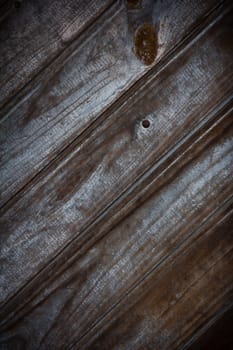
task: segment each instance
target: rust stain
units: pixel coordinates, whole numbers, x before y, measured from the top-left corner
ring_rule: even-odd
[[[134,50],[137,57],[146,65],[151,65],[155,60],[157,53],[157,38],[155,29],[152,24],[146,23],[144,23],[144,24],[138,27],[135,33],[134,38]]]

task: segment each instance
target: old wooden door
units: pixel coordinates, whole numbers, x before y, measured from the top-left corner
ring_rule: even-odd
[[[97,0],[0,0],[0,109],[0,144],[1,160],[0,183],[0,243],[1,247],[0,264],[0,350],[28,349],[32,350],[85,349],[103,350],[176,349],[233,349],[231,334],[233,326],[233,225],[233,151],[233,5],[232,1],[210,0],[131,0],[127,1]]]

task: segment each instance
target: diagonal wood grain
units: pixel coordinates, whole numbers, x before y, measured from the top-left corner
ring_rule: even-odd
[[[233,11],[230,1],[210,1],[196,2],[161,0],[128,1],[128,9],[124,1],[85,2],[49,2],[45,15],[46,2],[28,0],[18,3],[0,0],[0,34],[9,32],[9,47],[3,45],[3,75],[12,72],[23,63],[22,69],[8,77],[2,95],[1,128],[3,188],[0,215],[0,350],[24,349],[31,350],[111,349],[120,350],[139,349],[184,350],[206,346],[206,338],[217,321],[233,307],[232,249],[233,245],[233,137],[232,29]],[[149,67],[144,66],[135,56],[131,45],[136,43],[134,31],[144,21],[153,22],[159,45],[155,62]],[[48,42],[44,33],[30,42],[30,30],[44,27],[48,29]],[[5,58],[13,53],[13,41],[16,49],[24,48],[8,62]],[[33,15],[30,25],[22,30],[29,13]],[[22,57],[28,57],[29,68],[24,73],[25,64]],[[14,35],[17,22],[21,29],[18,35]],[[50,13],[55,13],[49,24]],[[61,15],[64,4],[64,20]],[[54,37],[56,45],[51,46]]]
[[[210,320],[200,329],[196,333],[181,350],[203,350],[209,347],[213,350],[223,349],[226,350],[231,350],[232,346],[233,338],[232,332],[233,324],[233,305],[231,305],[221,309],[222,310],[218,313]]]
[[[111,104],[150,69],[137,60],[132,50],[132,35],[128,29],[127,11],[123,1],[116,2],[90,26],[86,28],[87,21],[95,19],[99,12],[110,3],[106,1],[102,2],[90,2],[90,8],[83,2],[70,1],[66,9],[63,27],[58,28],[64,1],[60,2],[57,9],[54,2],[24,2],[18,14],[13,13],[3,28],[3,45],[3,66],[1,72],[1,97],[5,99],[12,96],[12,90],[26,84],[25,89],[17,94],[1,111],[2,118],[0,127],[1,153],[1,166],[0,183],[1,205],[3,205],[23,187],[61,151],[88,128]],[[155,2],[153,13],[153,22],[157,29],[159,47],[155,64],[157,68],[181,44],[212,18],[214,8],[219,5],[219,1],[179,1],[175,3],[170,0]],[[28,17],[36,18],[23,34],[15,37],[16,26],[24,27]],[[35,41],[28,43],[28,36],[35,34]],[[43,29],[48,33],[48,44],[45,36],[40,34]],[[54,16],[51,24],[46,22],[53,12]],[[218,7],[217,11],[222,12],[227,4]],[[73,18],[77,12],[82,16]],[[87,29],[79,36],[83,28]],[[41,17],[45,23],[45,27],[41,21]]]
[[[114,317],[114,310],[119,316],[119,308],[126,297],[132,302],[140,296],[138,289],[145,291],[157,275],[157,268],[165,264],[170,255],[186,242],[186,247],[195,253],[200,251],[195,244],[196,239],[203,236],[196,231],[208,218],[215,217],[214,211],[232,195],[232,114],[225,116],[222,120],[200,137],[197,143],[192,145],[193,149],[188,151],[189,159],[185,155],[177,164],[178,169],[171,175],[151,184],[152,188],[149,198],[103,238],[90,247],[84,254],[76,258],[60,271],[54,271],[43,280],[34,281],[34,290],[40,289],[41,283],[45,283],[42,290],[36,297],[29,295],[25,304],[25,296],[17,302],[23,308],[11,312],[2,328],[2,344],[12,344],[15,338],[20,340],[30,349],[38,348],[43,349],[53,348],[66,349],[80,341],[76,348],[81,349],[94,334],[98,334],[96,328],[104,329]],[[232,231],[225,229],[226,235],[222,237],[218,230],[218,239],[213,239],[214,245],[206,255],[206,248],[200,252],[203,264],[197,264],[198,258],[190,260],[194,269],[200,269],[210,261],[206,268],[208,273],[212,260],[215,265],[214,271],[218,276],[218,271],[224,271],[222,279],[215,283],[209,272],[203,283],[213,283],[213,295],[209,300],[217,301],[219,290],[225,290],[219,301],[228,300],[229,294],[225,286],[232,284],[232,276],[229,272],[232,265],[232,256],[224,258],[232,248]],[[157,298],[161,298],[169,292],[157,291]],[[109,342],[100,340],[100,346],[110,347]],[[218,265],[217,253],[225,260]],[[187,263],[179,263],[189,271]],[[152,276],[149,283],[144,276]],[[171,280],[166,277],[161,284]],[[154,307],[161,304],[156,299]],[[167,348],[173,338],[169,338],[169,343],[163,348]],[[184,324],[184,335],[188,334]],[[180,271],[180,280],[183,275],[183,270]],[[198,325],[193,324],[192,332]],[[172,314],[168,314],[168,324]],[[206,245],[211,244],[208,239]],[[188,252],[187,257],[193,254]]]
[[[219,212],[211,218],[207,225],[210,229],[206,230],[206,225],[200,230],[183,245],[150,275],[139,290],[128,297],[115,319],[112,314],[105,324],[95,330],[79,343],[74,343],[72,347],[65,347],[71,349],[146,349],[150,350],[157,349],[182,349],[185,343],[197,330],[223,310],[231,306],[233,299],[233,279],[232,272],[233,257],[232,253],[233,243],[233,233],[232,229],[233,219],[232,203],[224,208],[223,212]]]
[[[3,308],[3,319],[9,317],[20,309],[23,309],[25,303],[32,299],[42,290],[46,288],[47,283],[63,273],[72,264],[89,249],[116,226],[120,222],[139,206],[144,204],[145,200],[153,194],[155,188],[158,190],[162,187],[167,185],[179,171],[183,167],[187,164],[201,152],[204,147],[214,142],[221,132],[222,128],[227,128],[231,123],[232,105],[230,111],[225,108],[225,110],[220,109],[213,119],[212,115],[206,124],[198,127],[190,134],[186,137],[157,163],[138,181],[132,186],[112,206],[91,225],[89,225],[82,235],[73,240],[72,244],[65,248],[59,256],[55,257],[46,268],[21,291],[14,299]],[[36,282],[37,288],[34,287]]]
[[[1,257],[2,263],[1,284],[1,303],[5,302],[21,287],[26,283],[41,269],[67,244],[79,235],[107,209],[135,181],[160,159],[176,141],[180,140],[196,127],[202,128],[205,121],[215,117],[219,113],[210,113],[224,97],[227,103],[232,90],[231,76],[232,72],[232,63],[229,58],[232,52],[232,46],[225,47],[224,42],[231,43],[231,24],[232,16],[231,12],[220,16],[209,28],[169,65],[150,81],[122,106],[79,146],[70,151],[63,160],[59,159],[53,167],[48,169],[48,174],[37,183],[20,199],[7,208],[2,214]],[[147,117],[151,122],[150,129],[143,129],[140,122],[143,117]],[[121,206],[126,205],[128,199],[123,196]]]
[[[0,58],[1,76],[1,88],[0,105],[1,107],[10,102],[23,88],[27,84],[42,70],[54,60],[70,43],[74,39],[94,20],[114,1],[107,0],[99,0],[95,1],[91,0],[87,2],[81,0],[73,1],[62,0],[58,1],[47,0],[46,2],[42,0],[33,1],[25,0],[23,1],[5,1],[2,6],[2,13],[6,12],[7,19],[1,24],[0,33],[0,48],[1,54]]]

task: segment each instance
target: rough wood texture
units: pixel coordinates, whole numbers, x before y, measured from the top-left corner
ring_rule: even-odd
[[[230,299],[232,286],[232,254],[224,255],[232,249],[233,238],[230,223],[224,231],[218,230],[217,238],[209,236],[205,244],[201,243],[202,249],[194,248],[197,237],[202,237],[197,228],[209,217],[215,217],[214,212],[220,204],[230,198],[232,191],[232,180],[230,166],[232,159],[232,128],[229,129],[229,119],[225,117],[220,126],[210,130],[192,151],[193,161],[187,161],[185,156],[175,173],[169,181],[162,185],[156,181],[152,186],[152,193],[147,201],[123,221],[104,238],[92,246],[79,257],[77,252],[72,262],[62,265],[55,278],[55,271],[45,275],[43,279],[35,281],[34,285],[36,296],[29,295],[21,300],[20,310],[14,309],[3,329],[9,331],[3,336],[11,335],[18,334],[26,342],[29,349],[37,348],[44,349],[56,347],[67,348],[86,334],[85,343],[81,342],[81,348],[85,347],[86,339],[91,339],[89,332],[96,323],[101,323],[101,329],[114,319],[113,312],[117,305],[123,303],[126,297],[125,307],[136,299],[151,285],[144,276],[149,276],[151,280],[160,275],[156,268],[162,269],[163,265],[171,266],[170,257],[178,250],[183,260],[182,246],[190,246],[186,261],[182,267],[188,271],[184,273],[181,268],[182,264],[171,271],[170,276],[176,271],[180,273],[180,279],[184,278],[184,288],[179,282],[177,287],[186,289],[192,294],[185,276],[189,274],[192,283],[194,276],[199,282],[199,275],[209,268],[220,259],[224,259],[219,268],[222,274],[222,281],[218,275],[219,270],[215,267],[214,276],[207,274],[207,282],[205,278],[206,297],[200,289],[200,298],[203,304],[212,302],[210,291],[213,293],[213,305],[220,297],[219,306]],[[156,288],[158,298],[164,298],[170,302],[169,292],[179,294],[170,284],[164,289],[164,283],[172,282],[171,277],[166,277],[161,286]],[[110,345],[115,336],[109,333],[109,341],[100,341],[100,348],[115,348]],[[168,349],[174,336],[161,348]],[[164,306],[159,299],[155,304],[158,308]],[[41,293],[37,294],[43,281],[44,283]],[[197,312],[203,307],[197,304]],[[145,302],[144,297],[142,297],[142,309]],[[196,310],[193,304],[190,312]],[[206,287],[211,283],[211,291]],[[152,329],[159,326],[151,324]],[[196,250],[200,255],[195,258]],[[133,334],[138,332],[132,327]],[[222,291],[223,295],[219,294],[219,287]],[[152,315],[159,315],[156,310]],[[151,295],[156,295],[154,289]],[[209,312],[215,312],[212,307]],[[182,321],[183,316],[178,316]],[[184,328],[186,323],[184,318]],[[124,348],[128,348],[127,343]]]
[[[232,328],[233,330],[233,305],[226,310],[222,309],[224,310],[216,317],[217,318],[206,324],[207,326],[200,330],[195,338],[191,340],[191,344],[187,344],[187,346],[183,349],[192,350],[205,350],[209,347],[213,350],[220,350],[218,349],[230,350],[232,349],[233,339]]]
[[[94,20],[114,1],[107,0],[99,0],[95,1],[91,0],[87,2],[81,0],[73,1],[62,0],[56,1],[48,0],[26,1],[5,1],[3,5],[7,14],[4,21],[1,25],[1,41],[0,45],[1,57],[0,56],[2,86],[0,100],[1,106],[10,102],[10,99],[17,94],[38,75],[40,71],[45,69],[68,46],[72,40],[80,35],[88,26]]]
[[[233,239],[232,228],[233,220],[232,206],[230,211],[224,212],[225,216],[222,219],[222,214],[212,221],[215,227],[205,232],[196,232],[192,242],[186,241],[184,245],[176,249],[174,254],[150,274],[144,282],[143,287],[138,287],[137,298],[140,293],[141,299],[137,303],[118,319],[112,322],[113,315],[109,316],[106,323],[101,325],[103,334],[96,331],[92,331],[93,340],[88,333],[80,348],[101,349],[163,349],[180,349],[186,338],[192,334],[194,328],[199,328],[212,316],[232,300],[233,292],[233,285],[232,266],[233,262],[232,247]],[[72,348],[80,349],[77,342]],[[132,301],[132,295],[129,296],[129,305]],[[128,306],[126,301],[123,306]]]
[[[8,37],[9,25],[12,29],[13,43],[10,39],[4,40],[1,49],[3,60],[1,74],[1,97],[12,95],[9,85],[18,88],[15,80],[24,86],[30,75],[30,70],[43,64],[38,75],[29,81],[23,92],[16,96],[1,111],[1,149],[2,167],[0,175],[0,189],[2,205],[40,171],[44,167],[63,149],[76,138],[98,118],[126,89],[134,84],[149,68],[138,61],[133,52],[132,34],[128,28],[127,12],[124,2],[117,1],[80,35],[80,31],[88,20],[92,19],[88,13],[99,12],[99,7],[105,5],[107,1],[90,2],[91,9],[82,1],[77,2],[72,1],[67,16],[62,27],[59,21],[62,14],[63,0],[57,9],[49,9],[46,2],[23,2],[18,17],[15,13],[12,19],[17,27],[24,27],[27,19],[32,17],[36,21],[31,24],[26,32],[22,31],[23,37],[15,38],[16,29],[9,20],[3,30],[2,38]],[[158,31],[158,52],[156,62],[162,64],[167,56],[181,43],[202,26],[209,12],[210,16],[218,1],[183,1],[175,6],[171,0],[165,2],[158,2],[154,8],[153,22]],[[51,37],[46,46],[46,39],[41,36],[41,17],[46,21],[47,16],[51,16],[52,10],[56,14],[54,19],[55,24],[49,22],[45,28],[46,34],[51,32]],[[61,46],[65,40],[65,47],[60,55],[54,58],[53,46],[51,45],[52,35],[56,38],[59,47],[55,50],[56,56],[61,50]],[[31,56],[41,51],[47,59],[53,59],[50,64],[45,64],[40,55],[36,64]],[[28,42],[35,31],[35,41],[29,45],[29,53],[24,47],[24,41]],[[82,15],[73,23],[73,16],[81,11]],[[17,52],[16,59],[23,62],[10,62]],[[45,47],[45,51],[41,49],[40,39]],[[24,75],[24,69],[20,65],[25,66],[28,72]],[[12,72],[12,65],[18,73]],[[56,5],[51,1],[52,8]],[[66,41],[71,41],[67,46]]]
[[[2,80],[1,156],[0,263],[0,349],[44,349],[107,349],[123,350],[138,349],[201,349],[219,342],[212,340],[213,332],[229,321],[233,303],[233,98],[233,9],[230,1],[129,1],[127,5],[124,1],[37,1],[28,0],[19,4],[7,1],[0,4],[4,10],[0,19]],[[16,27],[24,28],[29,15],[32,21],[15,36]],[[132,45],[141,45],[138,51]]]
[[[4,230],[2,237],[2,265],[6,272],[1,281],[1,301],[6,300],[9,295],[28,280],[34,274],[45,265],[52,256],[75,237],[81,234],[88,224],[94,221],[122,193],[163,155],[175,143],[195,127],[201,127],[205,121],[214,116],[211,112],[219,102],[227,103],[233,87],[232,81],[228,79],[232,72],[233,63],[230,59],[231,49],[223,50],[223,43],[228,40],[231,44],[230,13],[217,19],[215,24],[205,31],[199,40],[190,45],[173,61],[157,75],[145,83],[142,89],[136,91],[134,95],[87,137],[82,144],[68,150],[67,156],[48,169],[46,176],[36,184],[18,201],[6,211],[1,220]],[[143,129],[140,122],[145,117],[151,121],[151,128]],[[207,54],[206,47],[208,43],[209,49]],[[212,64],[208,65],[210,59]]]

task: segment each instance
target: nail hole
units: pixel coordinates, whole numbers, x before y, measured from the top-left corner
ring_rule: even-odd
[[[150,121],[146,119],[142,121],[142,126],[145,128],[149,128],[150,124]]]

